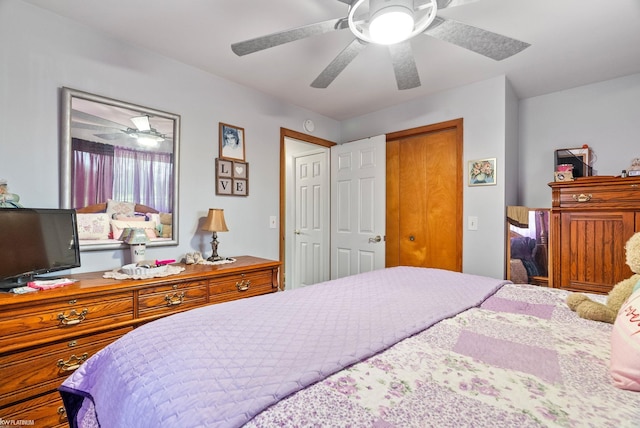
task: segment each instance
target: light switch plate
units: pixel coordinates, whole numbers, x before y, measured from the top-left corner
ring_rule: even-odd
[[[269,227],[273,229],[277,227],[277,217],[275,216],[270,216],[269,221]]]
[[[468,230],[478,230],[478,217],[476,216],[469,216],[468,219]]]

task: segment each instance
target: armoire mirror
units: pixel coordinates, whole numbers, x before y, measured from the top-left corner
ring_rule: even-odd
[[[104,236],[99,233],[85,233],[80,238],[80,250],[112,249],[124,247],[113,231],[116,226],[113,221],[145,221],[139,227],[150,228],[154,220],[157,227],[150,232],[148,246],[177,245],[180,116],[170,113],[69,88],[61,88],[61,189],[60,204],[62,208],[75,208],[78,213],[80,230],[84,221],[89,222],[89,216],[83,217],[79,214],[103,214],[98,220],[92,217],[94,224],[108,218],[109,236]],[[128,207],[126,216],[112,209],[118,206]]]

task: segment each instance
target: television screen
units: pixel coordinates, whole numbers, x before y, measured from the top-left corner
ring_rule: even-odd
[[[0,288],[11,288],[22,285],[32,279],[34,275],[80,267],[80,254],[78,244],[76,217],[75,209],[37,209],[17,208],[15,209],[0,209],[0,252],[2,259],[0,266]]]

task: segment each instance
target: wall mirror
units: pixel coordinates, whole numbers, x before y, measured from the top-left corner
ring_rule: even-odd
[[[75,208],[78,214],[78,227],[81,250],[95,250],[121,248],[126,246],[118,239],[124,227],[143,227],[149,239],[147,246],[178,245],[178,192],[180,115],[173,114],[68,88],[61,88],[61,183],[60,204],[62,208]]]

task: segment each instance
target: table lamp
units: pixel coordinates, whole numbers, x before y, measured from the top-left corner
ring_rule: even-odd
[[[224,216],[224,209],[209,209],[207,218],[202,228],[202,230],[213,232],[211,244],[212,248],[212,255],[206,260],[211,261],[217,261],[222,259],[222,257],[218,256],[217,249],[219,244],[217,238],[217,232],[224,232],[228,231]]]
[[[131,262],[136,264],[144,260],[145,260],[146,244],[149,240],[143,228],[125,228],[122,233],[120,240],[129,245],[131,252]]]

